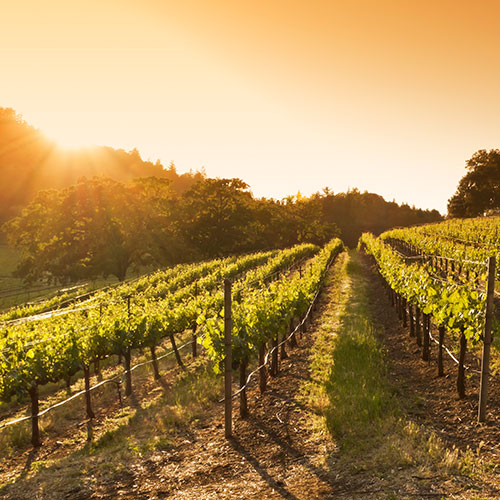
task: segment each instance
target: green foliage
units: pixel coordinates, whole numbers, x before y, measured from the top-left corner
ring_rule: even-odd
[[[77,185],[62,191],[48,191],[40,193],[21,215],[3,226],[11,245],[21,249],[24,257],[18,268],[18,274],[28,281],[34,281],[45,276],[51,277],[63,282],[99,276],[115,275],[121,282],[131,264],[139,264],[148,262],[148,241],[144,225],[144,217],[138,200],[132,196],[129,189],[120,184],[110,180],[96,178],[90,181],[83,179]]]
[[[255,200],[247,189],[247,185],[238,179],[207,179],[196,184],[181,197],[172,192],[167,181],[155,178],[140,179],[127,186],[108,179],[96,178],[90,180],[83,179],[75,186],[59,191],[42,191],[19,217],[14,218],[3,226],[11,245],[22,250],[23,258],[16,273],[30,283],[40,279],[66,282],[111,275],[123,280],[129,267],[143,265],[169,265],[182,261],[211,258],[262,248],[290,246],[298,242],[322,244],[338,233],[335,225],[320,221],[321,208],[316,201],[307,199],[288,204]]]
[[[500,150],[496,149],[489,150],[478,150],[466,163],[467,172],[460,181],[455,193],[448,202],[448,215],[451,217],[474,217],[479,215],[483,215],[489,210],[496,210],[500,209]]]
[[[248,185],[239,179],[208,179],[204,182],[196,184],[184,194],[182,208],[179,215],[182,223],[179,227],[182,234],[203,256],[214,257],[239,252],[248,248],[249,242],[252,238],[251,229],[253,220],[252,207],[252,197],[248,189]]]
[[[77,372],[83,365],[88,366],[92,361],[114,353],[124,353],[130,348],[155,346],[166,336],[176,334],[192,327],[199,318],[209,318],[217,315],[222,308],[223,296],[217,289],[225,278],[232,279],[237,283],[248,283],[251,290],[255,285],[256,273],[247,273],[253,268],[260,266],[262,278],[270,271],[282,270],[288,266],[319,251],[314,245],[305,244],[280,252],[275,251],[263,252],[193,265],[182,265],[106,292],[99,293],[87,301],[87,305],[67,314],[32,321],[0,326],[0,400],[8,400],[15,394],[24,396],[33,385],[59,381]]]
[[[369,231],[377,235],[393,227],[410,225],[440,221],[443,217],[435,210],[423,210],[404,204],[399,205],[394,202],[389,202],[379,195],[354,189],[350,190],[346,193],[339,193],[335,194],[326,189],[322,195],[318,194],[315,196],[321,209],[317,211],[322,222],[333,223],[340,229],[340,235],[346,245],[350,247],[355,247],[362,233]]]
[[[456,268],[460,268],[460,271],[467,271],[471,273],[470,279],[483,279],[486,271],[486,263],[489,256],[496,256],[498,263],[500,256],[500,217],[485,217],[471,219],[452,219],[440,223],[387,231],[380,236],[384,240],[395,239],[405,242],[413,247],[418,251],[427,255],[441,256],[456,261]],[[497,269],[497,279],[500,279],[500,265]]]
[[[479,293],[465,284],[458,283],[450,277],[445,280],[437,280],[430,273],[428,268],[417,263],[406,264],[401,256],[397,254],[379,238],[368,233],[364,233],[359,242],[369,254],[373,255],[379,267],[380,273],[395,292],[403,296],[412,304],[416,304],[424,313],[432,316],[437,324],[445,325],[449,332],[458,336],[463,332],[469,341],[473,343],[479,342],[484,328],[485,310],[485,293]]]
[[[6,245],[0,244],[0,277],[4,277],[10,275],[16,268],[18,264],[20,257],[19,252],[10,247]]]
[[[435,211],[424,211],[390,202],[377,195],[356,190],[335,194],[326,189],[307,198],[299,194],[280,200],[254,198],[247,184],[239,179],[210,179],[200,172],[179,175],[173,163],[166,169],[159,163],[144,162],[136,149],[129,152],[100,147],[69,153],[58,149],[12,110],[0,108],[0,146],[4,152],[0,161],[0,223],[11,219],[3,228],[13,246],[22,250],[23,259],[17,270],[18,275],[29,282],[40,280],[64,283],[101,276],[115,275],[121,281],[130,267],[146,264],[164,267],[178,263],[267,248],[284,248],[299,243],[323,244],[342,234],[346,244],[353,246],[363,230],[378,233],[390,227],[439,220],[441,215]],[[23,144],[18,149],[11,144]]]
[[[290,276],[284,275],[272,282],[267,287],[258,289],[251,286],[243,286],[233,302],[232,311],[232,357],[237,362],[256,354],[261,345],[285,332],[293,317],[302,317],[322,284],[326,268],[331,261],[343,248],[343,244],[339,239],[335,239],[326,245],[313,259],[309,268],[302,273],[296,272]],[[224,323],[221,310],[215,314],[199,317],[198,321],[206,335],[204,342],[210,356],[215,362],[215,370],[219,370],[219,364],[224,356]],[[267,269],[258,270],[261,274],[260,279],[264,280]],[[251,283],[258,282],[256,275],[251,275]]]

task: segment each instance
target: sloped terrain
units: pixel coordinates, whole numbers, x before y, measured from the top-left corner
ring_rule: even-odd
[[[235,404],[234,439],[224,439],[222,406],[211,397],[203,398],[203,385],[192,401],[182,400],[183,391],[194,392],[194,377],[180,374],[177,380],[170,378],[165,391],[171,395],[170,400],[157,388],[137,404],[135,413],[106,437],[102,435],[94,445],[68,447],[64,453],[48,453],[43,449],[24,457],[25,469],[13,479],[13,483],[0,490],[0,498],[13,499],[178,499],[327,499],[331,498],[418,499],[436,498],[473,499],[500,498],[497,474],[496,408],[491,408],[491,421],[484,426],[474,425],[473,395],[465,401],[455,401],[453,382],[445,378],[436,379],[432,367],[420,360],[407,334],[400,326],[367,257],[354,252],[342,254],[332,268],[311,328],[299,340],[299,348],[287,349],[289,358],[282,361],[279,375],[270,381],[266,392],[260,396],[255,379],[249,391],[249,418],[241,420],[237,414],[239,404]],[[342,387],[334,368],[343,366],[344,341],[350,340],[354,347],[373,348],[361,362],[370,369],[370,362],[382,364],[376,381],[386,404],[375,406],[370,399],[369,380],[364,380],[363,370],[352,374],[351,387]],[[202,373],[206,394],[218,382]],[[372,338],[357,331],[358,325],[369,324]]]

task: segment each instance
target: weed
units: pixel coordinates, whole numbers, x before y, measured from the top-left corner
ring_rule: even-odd
[[[153,445],[153,449],[158,450],[166,450],[171,449],[174,443],[174,440],[168,437],[156,437],[154,440]]]
[[[31,464],[30,471],[33,473],[37,473],[49,467],[51,462],[43,460],[38,460],[40,461],[33,461]]]

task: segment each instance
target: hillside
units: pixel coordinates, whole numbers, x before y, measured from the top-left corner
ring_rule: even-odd
[[[201,172],[178,174],[173,164],[166,168],[159,162],[144,161],[137,150],[129,151],[102,146],[73,150],[64,150],[49,140],[38,130],[26,122],[11,108],[0,108],[0,224],[15,215],[34,198],[38,191],[46,189],[61,189],[75,184],[80,177],[104,176],[125,183],[135,178],[153,176],[170,180],[172,189],[180,194],[185,191],[204,176]]]
[[[235,415],[239,404],[235,402],[234,439],[224,440],[222,406],[217,403],[222,387],[221,378],[206,370],[206,356],[194,360],[186,355],[187,371],[175,367],[175,361],[162,361],[162,378],[154,382],[147,366],[133,373],[137,383],[133,396],[124,398],[122,407],[112,386],[100,393],[92,443],[85,443],[86,427],[79,425],[82,401],[45,418],[45,442],[41,449],[4,459],[0,473],[4,486],[0,491],[0,498],[22,500],[34,498],[57,500],[164,498],[181,499],[330,499],[418,499],[437,498],[477,500],[499,498],[495,443],[481,444],[481,439],[496,432],[496,421],[481,427],[466,424],[474,418],[471,400],[450,402],[450,380],[434,378],[428,366],[412,353],[411,341],[401,340],[407,333],[399,326],[396,313],[391,310],[381,284],[366,256],[352,252],[341,254],[332,268],[312,323],[295,348],[287,346],[288,358],[282,360],[279,375],[271,379],[265,394],[260,394],[255,380],[248,391],[249,417],[243,420]],[[27,447],[22,433],[11,433],[11,442],[4,441],[4,454],[10,446]]]

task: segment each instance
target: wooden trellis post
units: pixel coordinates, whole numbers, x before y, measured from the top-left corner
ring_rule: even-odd
[[[225,278],[224,283],[224,333],[225,355],[225,429],[225,437],[229,439],[232,435],[232,347],[231,343],[232,327],[231,298],[231,281]]]
[[[483,422],[485,419],[488,394],[489,374],[490,349],[492,338],[491,332],[492,328],[493,304],[495,281],[495,274],[496,260],[494,256],[489,258],[488,265],[488,278],[486,294],[486,313],[483,346],[479,401],[478,416],[478,422]]]

